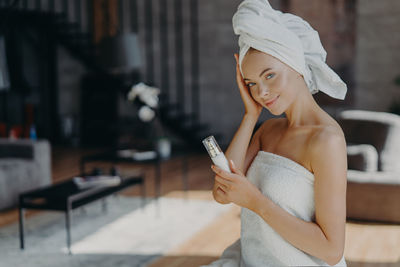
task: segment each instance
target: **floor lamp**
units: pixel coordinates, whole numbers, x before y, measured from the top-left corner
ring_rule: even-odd
[[[121,33],[114,36],[104,38],[100,43],[99,48],[99,52],[98,56],[99,62],[104,69],[109,73],[115,76],[120,76],[124,77],[126,75],[132,74],[132,71],[138,72],[141,66],[141,52],[139,47],[139,43],[138,36],[134,33]]]

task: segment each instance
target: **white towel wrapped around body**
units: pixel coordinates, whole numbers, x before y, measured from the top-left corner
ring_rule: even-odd
[[[241,236],[239,240],[226,249],[220,259],[207,266],[212,267],[243,267],[276,266],[330,266],[327,263],[297,248],[284,239],[257,214],[245,208],[242,208],[241,215]],[[259,151],[248,170],[247,175],[248,179],[265,195],[269,198],[276,204],[291,214],[305,221],[315,221],[314,184],[314,174],[298,163],[288,158],[268,152],[263,151]],[[336,266],[347,266],[344,256]]]

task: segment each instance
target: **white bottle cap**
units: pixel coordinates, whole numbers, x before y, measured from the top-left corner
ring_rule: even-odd
[[[210,136],[206,138],[202,141],[205,147],[211,158],[214,158],[219,155],[222,151],[215,139],[214,136]]]

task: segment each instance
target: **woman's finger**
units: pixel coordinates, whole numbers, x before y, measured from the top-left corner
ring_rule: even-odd
[[[224,190],[219,187],[217,188],[217,192],[216,192],[220,199],[225,202],[229,201],[227,197],[227,194]]]
[[[236,58],[236,75],[237,73],[236,77],[239,88],[245,90],[243,89],[247,89],[246,88],[242,75],[240,71],[239,63],[237,57]]]
[[[218,186],[217,191],[225,195],[226,193],[220,186],[219,188]]]
[[[218,188],[222,189],[224,192],[225,193],[230,189],[225,185],[221,183],[220,183],[217,181],[216,180]]]
[[[224,178],[217,175],[216,174],[215,179],[219,184],[223,185],[227,188],[230,189],[232,187],[233,183],[233,182],[230,181],[225,179]]]
[[[240,71],[239,64],[237,64],[236,69],[237,74],[236,79],[237,77],[237,82],[240,88],[242,89],[246,89],[244,81]]]
[[[233,181],[234,179],[234,177],[232,177],[232,173],[228,172],[225,171],[218,167],[219,166],[212,165],[211,167],[214,172],[219,176],[222,178],[223,178],[228,181]]]
[[[245,83],[244,79],[241,73],[240,68],[238,56],[239,55],[235,54],[236,64],[236,79],[240,94],[245,106],[246,113],[254,114],[259,116],[262,109],[262,106],[254,100],[248,87]]]

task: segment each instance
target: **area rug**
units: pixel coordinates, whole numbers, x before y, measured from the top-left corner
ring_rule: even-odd
[[[68,255],[66,247],[66,240],[65,217],[63,213],[53,212],[42,212],[27,219],[25,225],[25,250],[21,251],[19,245],[18,223],[0,228],[0,267],[12,267],[27,266],[32,267],[73,267],[77,266],[94,267],[106,267],[145,266],[175,247],[187,240],[209,224],[219,216],[230,209],[232,205],[221,205],[213,201],[162,197],[157,200],[147,198],[143,206],[140,198],[119,196],[107,198],[107,212],[102,211],[102,203],[98,202],[88,205],[83,209],[74,210],[72,217],[72,244],[71,248],[73,255]]]

